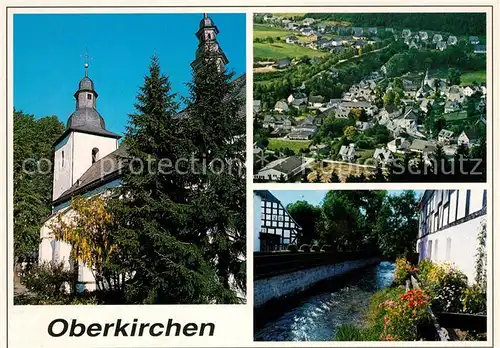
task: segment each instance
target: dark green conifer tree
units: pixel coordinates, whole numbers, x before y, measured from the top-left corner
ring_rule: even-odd
[[[202,63],[193,71],[193,79],[188,85],[190,92],[187,110],[188,115],[182,122],[183,128],[188,131],[189,149],[192,159],[192,170],[188,176],[190,216],[188,229],[195,235],[203,249],[204,259],[209,260],[224,290],[220,292],[218,302],[229,303],[237,303],[242,301],[242,296],[246,291],[246,183],[244,163],[246,159],[245,142],[245,115],[239,111],[245,107],[245,98],[238,93],[245,84],[245,78],[232,79],[234,74],[221,67],[216,56],[209,51],[204,51],[199,58]]]
[[[185,130],[180,126],[176,116],[178,106],[167,76],[161,73],[158,57],[154,56],[151,61],[149,72],[140,88],[135,107],[137,113],[131,114],[124,141],[127,155],[125,168],[119,193],[123,198],[111,201],[112,210],[115,215],[116,227],[114,233],[119,249],[115,259],[116,267],[129,276],[123,290],[124,302],[129,303],[160,303],[171,304],[194,303],[214,303],[221,292],[222,288],[210,263],[206,258],[199,237],[193,234],[188,222],[192,215],[189,205],[189,184],[182,174],[187,164],[181,168],[175,164],[183,164],[182,158],[188,158],[189,154]]]

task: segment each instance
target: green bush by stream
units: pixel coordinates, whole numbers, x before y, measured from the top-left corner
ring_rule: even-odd
[[[410,341],[419,339],[417,327],[422,324],[428,324],[430,319],[430,307],[437,311],[477,314],[486,314],[486,298],[485,283],[481,282],[468,287],[467,276],[448,263],[432,263],[426,260],[422,261],[417,267],[412,266],[405,258],[399,258],[396,262],[396,268],[394,276],[393,287],[381,290],[372,296],[369,307],[365,315],[364,325],[360,327],[353,325],[342,325],[337,330],[334,340],[343,341]],[[417,275],[421,288],[406,291],[404,284],[410,274]],[[475,340],[484,339],[484,333],[464,332],[464,340]]]

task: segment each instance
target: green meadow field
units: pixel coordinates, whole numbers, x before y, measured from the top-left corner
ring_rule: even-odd
[[[269,138],[269,143],[267,149],[272,150],[283,148],[289,148],[295,152],[297,154],[298,154],[300,149],[304,149],[308,148],[311,142],[310,140],[291,140],[285,139]]]
[[[307,56],[311,58],[314,57],[324,57],[327,53],[303,47],[296,45],[287,44],[282,42],[275,42],[273,43],[254,43],[254,59],[271,58],[269,59],[292,58]]]
[[[463,71],[460,76],[461,86],[471,85],[474,81],[478,83],[482,83],[486,82],[486,70],[481,70],[477,71]],[[432,72],[431,71],[430,76],[436,78],[441,78],[446,79],[448,75],[448,70],[436,70]]]
[[[269,27],[271,26],[255,24],[253,27],[253,35],[254,39],[258,38],[262,38],[273,37],[271,38],[275,39],[278,37],[284,39],[288,36],[292,35],[292,32],[281,28]]]
[[[466,72],[462,73],[460,77],[461,85],[471,85],[474,81],[478,83],[482,83],[486,82],[486,71],[482,70],[484,71]]]

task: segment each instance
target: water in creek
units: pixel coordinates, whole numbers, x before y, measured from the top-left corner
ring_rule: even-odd
[[[260,341],[323,341],[332,340],[336,333],[336,328],[342,324],[362,324],[363,316],[368,306],[371,295],[378,290],[387,287],[391,284],[394,270],[394,264],[390,262],[382,262],[377,265],[362,269],[358,272],[354,272],[340,282],[336,279],[332,279],[327,282],[326,287],[322,286],[320,291],[302,300],[299,305],[288,309],[278,318],[268,322],[255,333],[255,340]]]

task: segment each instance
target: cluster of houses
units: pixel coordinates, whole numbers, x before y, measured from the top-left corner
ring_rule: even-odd
[[[423,126],[418,124],[418,120],[421,119],[422,114],[427,112],[429,105],[435,104],[435,99],[429,97],[439,92],[444,100],[444,119],[467,119],[467,113],[464,102],[476,92],[480,92],[482,97],[477,107],[483,109],[485,105],[486,87],[482,86],[447,86],[444,80],[430,78],[427,71],[417,91],[414,83],[402,81],[407,99],[403,99],[400,107],[387,107],[381,110],[374,118],[378,124],[383,125],[389,130],[394,139],[384,147],[376,149],[373,158],[385,165],[395,159],[394,154],[410,152],[423,153],[424,159],[428,160],[428,155],[436,150],[437,144],[441,144],[446,154],[450,155],[454,154],[458,146],[463,144],[468,147],[478,145],[481,136],[474,129],[469,129],[457,134],[447,129],[441,129],[438,134],[429,139],[423,134]],[[487,122],[482,117],[480,121]]]
[[[449,47],[458,44],[458,37],[454,35],[447,35],[424,30],[416,31],[409,29],[404,29],[397,31],[393,28],[387,28],[367,27],[369,28],[343,26],[337,27],[331,26],[311,18],[305,18],[299,21],[283,18],[269,13],[263,15],[263,21],[274,26],[278,26],[296,33],[289,36],[285,39],[285,43],[299,45],[317,50],[326,50],[332,52],[338,52],[342,50],[344,46],[353,46],[360,48],[367,44],[375,44],[381,41],[377,35],[382,31],[393,34],[395,40],[404,40],[404,43],[410,48],[432,47],[438,50],[443,51]],[[478,36],[469,36],[468,41],[473,47],[474,53],[481,54],[486,54],[486,46],[483,44]],[[307,40],[300,40],[297,35],[307,37]],[[338,35],[334,38],[330,35]]]
[[[294,140],[303,140],[312,139],[325,118],[332,115],[336,118],[347,118],[353,109],[363,110],[366,116],[365,120],[356,122],[357,132],[363,132],[377,124],[385,126],[391,134],[392,140],[383,147],[374,149],[373,159],[385,166],[396,158],[396,154],[413,153],[422,153],[425,160],[430,161],[429,155],[435,151],[440,143],[447,155],[453,155],[459,145],[474,146],[480,142],[480,135],[473,129],[463,131],[459,135],[448,129],[441,129],[439,133],[428,139],[425,134],[424,127],[419,122],[425,115],[429,107],[436,102],[434,98],[437,93],[441,93],[445,119],[467,118],[465,107],[468,98],[478,92],[482,95],[477,108],[485,107],[486,86],[448,86],[445,80],[437,78],[430,78],[428,72],[418,78],[402,76],[404,97],[398,106],[390,105],[379,109],[375,104],[375,90],[379,81],[385,76],[383,69],[373,72],[354,85],[338,99],[325,100],[322,96],[307,96],[302,90],[303,86],[299,88],[286,99],[277,102],[274,106],[273,113],[264,116],[263,128],[272,128],[272,136],[282,137]],[[261,179],[264,173],[272,173],[273,177],[290,177],[300,167],[304,165],[303,161],[280,159],[262,169],[256,177]],[[338,160],[354,163],[358,156],[356,144],[342,145],[338,154]],[[292,108],[304,111],[308,116],[298,122],[289,113]],[[254,112],[260,112],[260,101],[254,99]],[[393,88],[391,84],[387,88],[386,93]],[[326,147],[326,143],[316,145]],[[318,149],[310,149],[315,154]]]
[[[413,153],[421,153],[426,161],[430,161],[430,156],[440,143],[447,155],[453,155],[461,144],[469,147],[478,145],[481,137],[474,128],[455,134],[454,130],[443,128],[436,134],[427,135],[422,120],[437,101],[444,110],[443,118],[448,122],[462,121],[468,118],[467,106],[468,98],[477,93],[481,96],[477,105],[478,114],[483,114],[479,121],[486,123],[484,115],[487,91],[485,86],[477,85],[464,86],[456,85],[449,86],[445,79],[429,77],[428,70],[425,75],[412,73],[407,74],[401,77],[402,88],[397,87],[400,102],[380,108],[376,105],[376,93],[381,81],[387,77],[387,68],[383,66],[350,87],[340,98],[329,100],[319,95],[306,95],[304,83],[285,99],[277,101],[264,117],[263,128],[272,129],[271,136],[294,140],[309,140],[314,137],[326,117],[348,119],[353,110],[362,111],[364,117],[356,122],[357,132],[363,132],[378,124],[386,127],[392,139],[384,146],[374,149],[373,158],[384,166],[394,160],[398,154]],[[320,41],[322,34],[352,35],[355,39],[362,40],[376,36],[382,30],[395,33],[392,28],[379,29],[375,28],[329,27],[310,18],[306,18],[299,22],[269,15],[263,20],[307,36],[317,35],[316,49],[329,49],[346,45],[345,39],[335,38]],[[428,48],[435,44],[435,49],[442,50],[458,43],[458,37],[451,35],[444,38],[442,34],[420,31],[412,33],[411,29],[404,29],[394,37],[398,40],[402,39],[410,46],[421,47],[424,43]],[[281,158],[267,165],[256,174],[254,178],[289,178],[296,175],[297,170],[304,168],[305,161],[294,156],[286,158]],[[341,146],[337,157],[340,161],[354,163],[358,157],[359,150],[354,142]],[[479,37],[471,36],[467,39],[477,53],[483,53],[485,47],[480,45]],[[329,148],[328,144],[316,144],[309,148],[310,157],[325,148]],[[288,44],[302,44],[296,36],[292,35],[286,39]],[[254,100],[254,114],[262,112],[260,100]],[[324,72],[339,77],[339,71],[332,67]],[[291,64],[290,60],[282,59],[279,63],[280,67],[284,68]],[[384,93],[388,92],[395,88],[394,84],[389,84]],[[295,116],[298,113],[307,116],[299,121]]]
[[[458,40],[457,36],[451,35],[444,37],[443,34],[437,33],[432,34],[427,31],[421,31],[413,32],[409,29],[403,29],[401,35],[402,36],[394,35],[395,41],[402,39],[407,46],[411,49],[412,48],[418,49],[424,47],[433,47],[438,50],[443,51],[449,47],[457,44]],[[478,36],[469,36],[468,41],[473,47],[474,54],[486,54],[486,47],[484,44],[480,44],[480,40]]]

